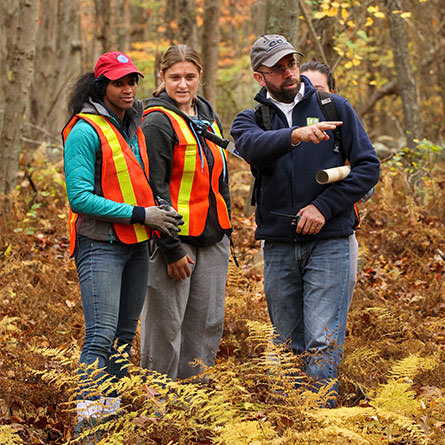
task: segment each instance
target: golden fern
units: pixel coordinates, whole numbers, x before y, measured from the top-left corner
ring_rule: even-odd
[[[20,445],[25,443],[18,434],[18,430],[12,426],[8,425],[0,425],[0,443],[6,445]]]
[[[404,441],[410,441],[407,443],[420,444],[426,443],[428,437],[411,418],[379,407],[370,406],[365,408],[359,407],[345,408],[345,407],[333,410],[325,409],[321,409],[311,415],[318,419],[323,419],[331,429],[334,426],[344,432],[349,431],[351,436],[360,436],[362,442],[353,441],[352,443],[368,443],[372,444],[383,443],[404,443]],[[374,400],[370,403],[374,406]],[[321,436],[319,431],[317,437]]]
[[[48,348],[36,347],[31,345],[29,348],[29,351],[37,354],[44,358],[50,358],[53,363],[57,363],[59,367],[60,366],[71,366],[75,363],[77,363],[80,355],[80,351],[77,347],[73,347],[67,348],[66,347]]]
[[[409,356],[401,360],[394,365],[393,366],[390,371],[391,378],[398,380],[399,379],[404,378],[411,379],[417,375],[421,371],[430,370],[435,368],[440,365],[441,362],[440,357],[436,356],[425,357],[423,358],[417,355],[409,355]]]
[[[420,408],[420,402],[415,398],[416,394],[411,388],[412,384],[412,380],[420,371],[434,369],[439,365],[440,359],[436,356],[431,356],[424,358],[417,355],[410,355],[394,364],[389,372],[390,378],[388,382],[378,388],[376,396],[372,401],[373,405],[395,413],[407,416],[413,416],[419,412]]]
[[[119,415],[95,426],[87,435],[93,431],[100,432],[102,444],[144,444],[157,443],[186,444],[206,440],[211,443],[224,445],[255,444],[261,445],[316,444],[382,444],[399,443],[426,444],[426,433],[415,423],[414,416],[421,407],[405,378],[413,378],[419,370],[433,369],[441,361],[435,356],[423,358],[410,356],[396,363],[389,372],[390,380],[378,389],[376,397],[370,399],[367,407],[328,409],[319,408],[330,394],[331,386],[326,386],[316,393],[309,390],[309,380],[301,371],[299,359],[284,345],[274,343],[275,335],[270,323],[244,321],[249,334],[245,341],[259,354],[242,363],[229,358],[204,371],[201,375],[186,381],[173,381],[163,375],[129,364],[127,376],[118,382],[108,380],[96,384],[93,394],[99,395],[114,390],[123,395]],[[66,383],[68,399],[65,403],[66,410],[74,414],[76,383],[74,361],[75,351],[57,348],[37,350],[46,356],[50,356],[53,369],[33,371],[50,385],[60,389]],[[376,353],[361,349],[353,354],[363,362],[371,362],[377,358]],[[92,366],[89,384],[93,384],[100,371]]]
[[[230,291],[241,289],[245,291],[249,289],[252,286],[251,283],[244,274],[241,268],[235,266],[234,262],[230,262],[229,267],[227,279],[227,286],[230,296]]]
[[[343,444],[361,445],[372,444],[366,438],[350,429],[340,427],[335,424],[315,429],[309,429],[298,432],[294,430],[289,430],[281,440],[272,442],[271,445],[328,445],[345,445]]]
[[[234,421],[217,430],[218,436],[213,439],[213,444],[218,445],[257,445],[274,443],[272,441],[278,437],[277,433],[270,422],[261,420],[260,421],[252,420],[247,421]]]
[[[1,335],[10,334],[18,332],[20,332],[20,330],[14,323],[20,318],[16,317],[11,317],[7,315],[5,315],[0,321],[0,333]]]
[[[372,399],[372,404],[375,406],[394,413],[402,414],[408,416],[413,416],[419,411],[420,407],[419,403],[415,398],[415,392],[409,388],[411,388],[411,383],[407,383],[399,381],[390,380],[390,381],[378,389],[376,397]]]
[[[382,337],[399,338],[401,335],[403,338],[403,333],[404,325],[401,318],[402,316],[397,307],[391,307],[375,306],[366,309],[365,311],[375,316],[378,322],[379,329]]]
[[[351,384],[356,385],[358,380],[364,375],[368,375],[374,372],[378,367],[383,365],[384,361],[382,354],[378,347],[379,346],[371,347],[367,344],[366,346],[362,346],[350,348],[344,358],[341,365],[341,377],[344,382],[349,381]]]

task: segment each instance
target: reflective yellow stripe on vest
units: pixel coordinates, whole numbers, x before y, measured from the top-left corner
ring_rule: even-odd
[[[135,206],[138,205],[134,192],[128,168],[119,141],[115,132],[110,124],[103,116],[97,115],[79,113],[79,116],[84,116],[93,121],[100,126],[107,140],[112,151],[113,156],[112,157],[116,172],[116,174],[120,187],[121,192],[125,203]],[[133,224],[138,243],[147,239],[147,234],[143,225],[139,224]]]
[[[222,137],[222,135],[220,131],[219,127],[216,122],[215,120],[211,125],[212,128],[216,135],[218,135],[221,139]]]
[[[186,141],[186,145],[183,172],[180,184],[177,207],[177,211],[183,216],[184,223],[178,233],[180,235],[189,235],[190,209],[189,204],[191,196],[194,179],[196,164],[196,140],[185,120],[178,115],[163,107],[156,107],[162,109],[167,114],[168,114],[174,118],[178,124]]]

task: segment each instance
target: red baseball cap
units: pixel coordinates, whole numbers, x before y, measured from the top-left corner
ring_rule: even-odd
[[[142,73],[137,69],[131,60],[130,57],[118,51],[111,51],[113,52],[108,52],[102,55],[98,60],[95,67],[95,79],[103,75],[110,80],[114,80],[119,79],[129,74],[134,73],[144,77]]]

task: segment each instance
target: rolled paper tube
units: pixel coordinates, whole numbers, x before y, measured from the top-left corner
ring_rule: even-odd
[[[316,181],[320,184],[326,184],[338,181],[343,179],[347,177],[350,173],[351,169],[349,165],[345,165],[343,166],[335,167],[323,170],[318,171],[316,175]]]

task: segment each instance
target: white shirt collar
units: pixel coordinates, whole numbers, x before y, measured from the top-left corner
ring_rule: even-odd
[[[271,96],[267,90],[266,97],[267,99],[271,100],[271,102],[275,104],[285,115],[288,122],[289,127],[293,126],[292,125],[292,112],[294,107],[297,103],[301,101],[304,95],[305,87],[304,82],[301,82],[299,90],[295,96],[293,102],[285,103],[278,101]]]

